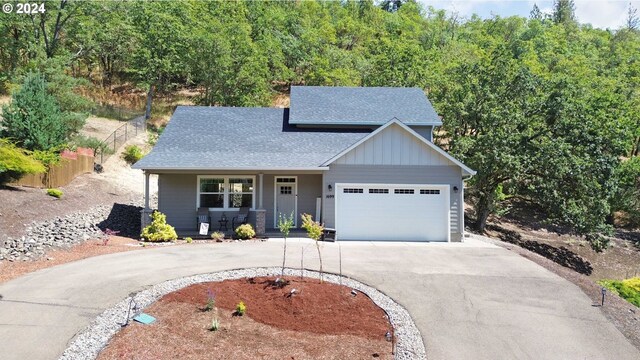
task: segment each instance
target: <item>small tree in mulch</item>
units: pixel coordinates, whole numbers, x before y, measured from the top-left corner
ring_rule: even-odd
[[[303,221],[302,226],[307,232],[308,236],[315,241],[316,247],[318,253],[320,265],[319,274],[320,272],[320,282],[324,281],[323,280],[323,269],[321,253],[319,242],[320,239],[325,226],[316,221],[314,221],[311,215],[306,213],[301,215]]]
[[[294,223],[293,213],[289,216],[279,214],[278,227],[284,238],[283,260],[282,267],[281,276],[284,276],[284,272],[286,260],[287,240],[291,228],[293,227]]]

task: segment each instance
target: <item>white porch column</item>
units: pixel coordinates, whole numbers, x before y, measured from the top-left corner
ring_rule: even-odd
[[[145,182],[144,203],[144,207],[141,211],[141,229],[142,229],[151,223],[151,215],[153,211],[150,209],[149,204],[150,194],[149,196],[150,190],[150,173],[144,170]]]
[[[149,210],[149,200],[150,194],[149,196],[150,190],[150,174],[146,171],[144,171],[145,181],[145,187],[144,204],[145,204],[144,208],[145,210]]]
[[[259,178],[259,194],[258,205],[258,209],[263,209],[263,198],[264,188],[263,184],[264,182],[263,177],[263,173],[260,173],[258,174]]]

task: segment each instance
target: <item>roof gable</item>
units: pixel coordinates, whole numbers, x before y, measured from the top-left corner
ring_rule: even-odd
[[[475,171],[469,168],[437,146],[424,138],[395,118],[386,124],[325,162],[323,165],[336,164],[363,165],[405,165],[428,166],[457,166],[469,175],[475,175]]]
[[[443,125],[440,118],[425,95],[422,89],[416,88],[386,87],[339,87],[317,86],[292,86],[291,90],[289,123],[299,125],[353,125],[364,126],[368,125],[379,126],[385,124],[390,119],[395,118],[408,125],[429,125],[436,126]]]

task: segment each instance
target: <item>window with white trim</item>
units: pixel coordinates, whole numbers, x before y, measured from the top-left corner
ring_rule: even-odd
[[[375,189],[371,188],[373,189],[369,189],[369,193],[372,194],[387,194],[389,193],[389,189]]]
[[[255,189],[254,184],[255,179],[252,177],[232,176],[234,177],[209,176],[199,176],[198,199],[197,207],[206,207],[216,209],[233,209],[243,207],[249,207],[253,208],[254,194]]]

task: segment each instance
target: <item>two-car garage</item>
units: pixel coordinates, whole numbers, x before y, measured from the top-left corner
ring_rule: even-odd
[[[439,185],[427,184],[423,185],[391,184],[363,184],[343,183],[336,184],[335,203],[335,224],[338,240],[376,240],[399,241],[450,241],[449,190],[449,185]]]

